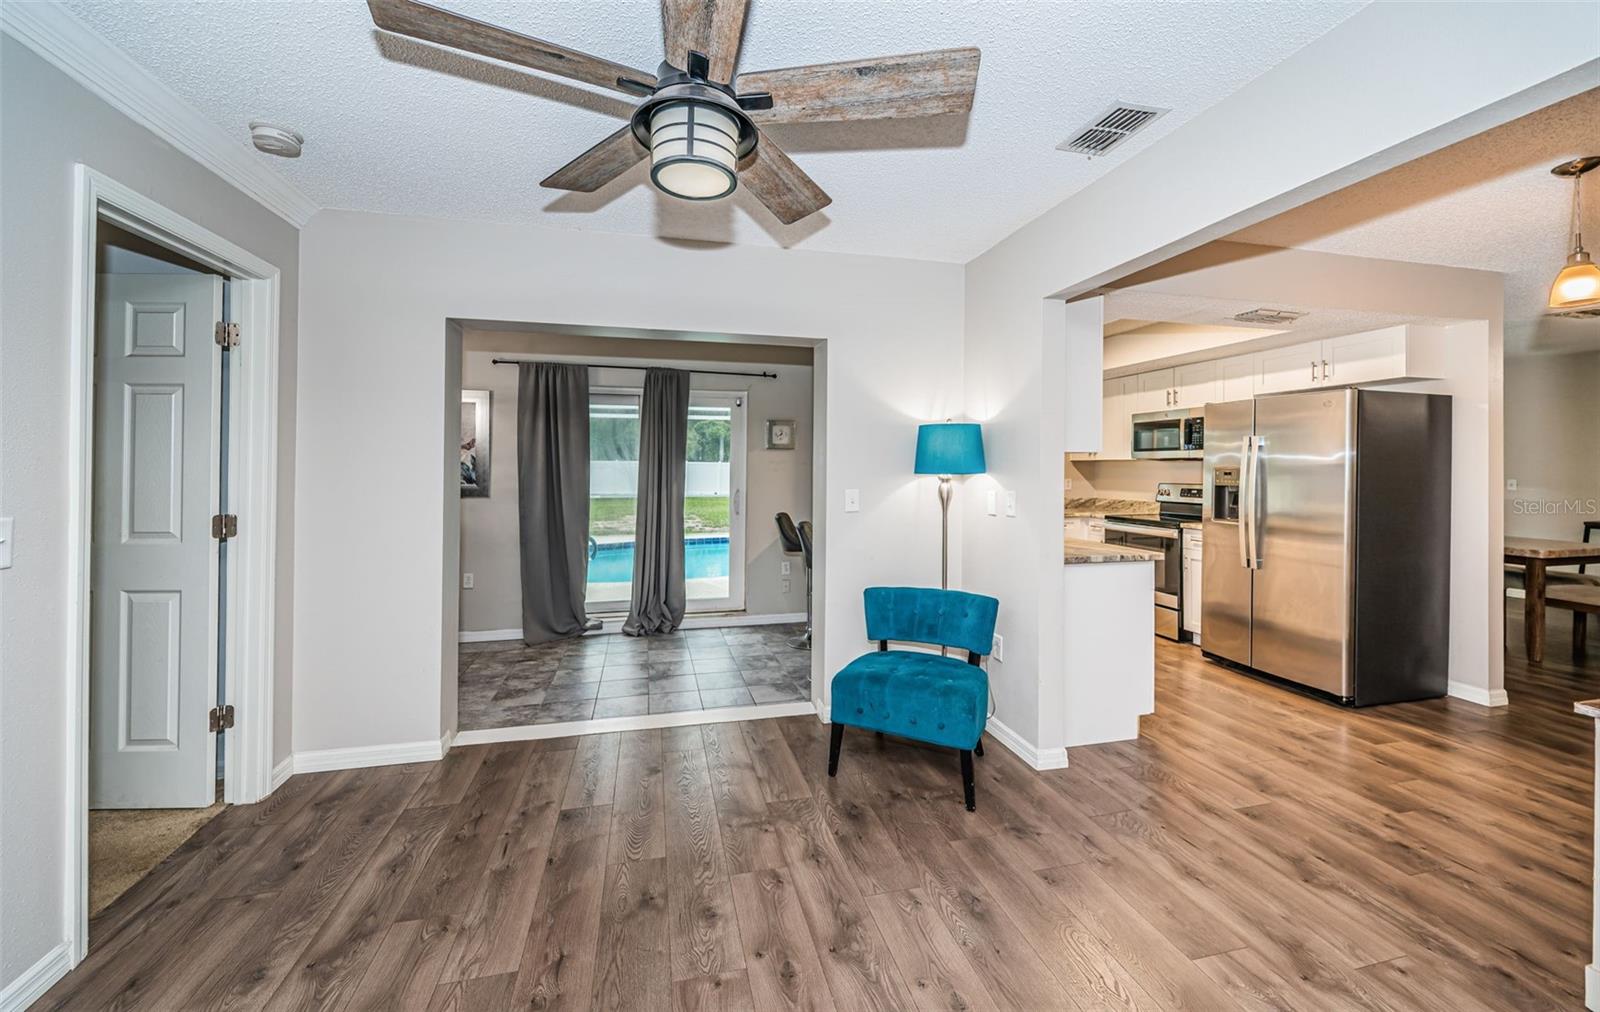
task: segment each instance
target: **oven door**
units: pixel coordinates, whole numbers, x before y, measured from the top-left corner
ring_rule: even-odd
[[[1182,574],[1182,547],[1179,529],[1107,521],[1105,525],[1105,540],[1107,544],[1123,544],[1160,552],[1163,557],[1155,562],[1155,603],[1169,609],[1178,609]]]

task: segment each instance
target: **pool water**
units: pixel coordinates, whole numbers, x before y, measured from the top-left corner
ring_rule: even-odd
[[[686,579],[727,577],[729,573],[729,539],[725,537],[686,539],[685,548],[686,564],[685,571]],[[600,545],[594,558],[590,560],[587,580],[591,583],[626,583],[632,580],[634,556],[634,542],[621,542]]]

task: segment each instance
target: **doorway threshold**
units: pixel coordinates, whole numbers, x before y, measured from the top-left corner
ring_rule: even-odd
[[[804,623],[806,619],[805,612],[753,615],[742,612],[703,612],[687,614],[678,630],[727,628]],[[457,638],[459,643],[496,642],[522,639],[522,629],[500,629],[502,630],[460,631]],[[627,613],[614,613],[596,613],[589,617],[601,619],[606,623],[602,628],[584,634],[588,636],[619,635]]]
[[[818,713],[815,704],[809,700],[798,701],[617,717],[532,725],[513,726],[476,730],[461,730],[453,737],[452,746],[488,744],[619,732],[797,716]]]

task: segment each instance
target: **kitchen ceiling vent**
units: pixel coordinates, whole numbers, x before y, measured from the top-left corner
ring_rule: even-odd
[[[1096,157],[1107,154],[1134,133],[1169,110],[1116,102],[1091,123],[1057,146],[1059,150]]]
[[[1291,325],[1307,313],[1303,312],[1263,308],[1253,310],[1244,312],[1232,316],[1234,320],[1244,323],[1276,325]]]

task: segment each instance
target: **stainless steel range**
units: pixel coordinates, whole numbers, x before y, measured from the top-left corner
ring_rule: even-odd
[[[1156,501],[1160,512],[1152,515],[1107,516],[1105,520],[1105,541],[1109,544],[1124,544],[1161,552],[1163,557],[1155,565],[1155,629],[1158,635],[1173,640],[1187,638],[1182,629],[1182,530],[1184,523],[1200,523],[1203,512],[1203,486],[1199,484],[1163,483],[1157,487]]]

